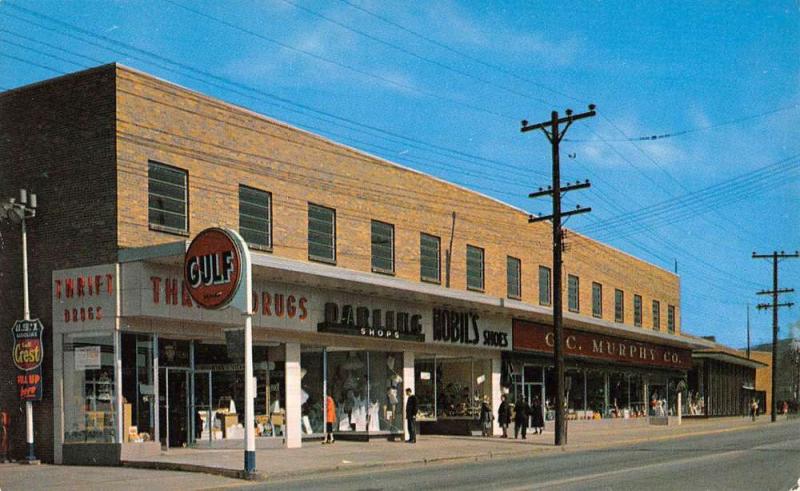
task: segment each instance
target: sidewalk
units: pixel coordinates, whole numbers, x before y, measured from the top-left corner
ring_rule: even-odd
[[[684,420],[681,426],[655,426],[643,424],[628,424],[623,419],[610,424],[574,424],[570,428],[567,447],[558,448],[553,445],[552,423],[543,435],[528,435],[528,440],[472,437],[438,436],[420,436],[415,446],[401,442],[375,441],[367,443],[338,441],[333,445],[322,445],[318,442],[309,442],[299,449],[271,449],[258,451],[256,465],[258,480],[285,478],[350,469],[447,462],[467,459],[471,460],[520,457],[536,453],[558,451],[576,451],[655,441],[693,435],[708,434],[757,428],[769,424],[769,417],[762,417],[754,423],[745,417]],[[230,477],[241,477],[243,450],[171,449],[156,460],[124,462],[124,466],[204,472]]]

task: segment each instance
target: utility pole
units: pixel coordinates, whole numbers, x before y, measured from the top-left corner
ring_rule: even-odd
[[[562,194],[569,191],[591,187],[589,181],[578,182],[561,187],[560,178],[559,145],[567,131],[574,121],[595,116],[595,105],[590,103],[588,112],[574,115],[572,109],[567,109],[565,117],[559,118],[558,111],[552,111],[550,120],[532,125],[523,119],[521,133],[541,129],[551,144],[552,154],[552,185],[545,189],[540,188],[538,192],[529,193],[529,198],[552,195],[552,216],[529,216],[529,223],[548,220],[552,220],[553,266],[553,317],[554,339],[554,365],[556,372],[556,400],[555,445],[559,446],[567,444],[567,436],[565,416],[565,372],[563,346],[563,317],[561,281],[562,277],[562,218],[583,213],[590,212],[592,208],[582,208],[578,205],[576,209],[566,212],[561,212],[561,202]],[[566,124],[561,131],[560,124]]]
[[[746,355],[747,353],[747,357],[749,360],[751,356],[750,335],[750,305],[748,302],[747,307],[747,348]]]
[[[758,310],[772,309],[773,327],[772,360],[771,409],[771,421],[775,423],[777,414],[776,387],[777,383],[778,341],[778,333],[779,327],[778,314],[779,308],[784,307],[788,308],[794,305],[792,302],[783,303],[779,303],[779,294],[794,292],[794,289],[790,288],[779,289],[778,282],[778,264],[780,259],[798,258],[800,255],[796,250],[794,254],[787,254],[783,251],[779,252],[775,251],[771,254],[758,254],[753,251],[752,258],[756,259],[771,258],[773,265],[773,286],[772,290],[763,290],[756,293],[759,295],[772,295],[772,304],[757,304]]]

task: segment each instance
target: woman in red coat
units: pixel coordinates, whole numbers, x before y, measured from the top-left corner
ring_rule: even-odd
[[[325,412],[326,416],[326,432],[325,439],[322,443],[333,443],[334,441],[333,428],[336,421],[336,409],[334,401],[332,396],[328,395],[326,399],[326,408]]]

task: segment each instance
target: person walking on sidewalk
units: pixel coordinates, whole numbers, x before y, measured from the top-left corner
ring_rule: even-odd
[[[526,439],[526,436],[530,411],[530,407],[522,396],[515,406],[515,440],[521,431],[522,439]]]
[[[507,397],[505,394],[501,396],[502,401],[499,407],[498,412],[498,423],[502,429],[502,438],[508,438],[508,427],[510,423],[511,419],[511,410],[507,401]]]
[[[480,414],[480,421],[482,430],[482,434],[485,438],[491,436],[492,432],[492,423],[494,419],[493,413],[489,405],[488,398],[487,396],[484,396],[481,407]]]
[[[757,419],[758,412],[759,406],[757,401],[754,397],[751,402],[750,408],[750,412],[752,421],[756,421]]]
[[[412,390],[407,387],[406,392],[407,398],[405,412],[408,428],[409,439],[406,441],[409,443],[416,443],[416,418],[418,411],[416,396],[412,394]]]
[[[334,436],[333,431],[336,420],[336,409],[334,400],[331,395],[328,395],[326,399],[326,430],[325,439],[322,444],[330,443],[330,444],[334,443]]]
[[[539,397],[534,397],[531,409],[532,417],[532,428],[534,429],[534,433],[538,434],[542,434],[545,425],[543,415],[542,406]]]

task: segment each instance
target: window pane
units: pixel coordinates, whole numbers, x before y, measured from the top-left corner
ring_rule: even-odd
[[[471,289],[483,290],[484,286],[484,252],[481,248],[467,245],[467,287]]]
[[[551,299],[550,289],[551,279],[551,273],[550,268],[548,268],[540,265],[539,270],[539,303],[542,305],[550,305]]]
[[[512,298],[521,298],[521,262],[519,259],[509,256],[507,259],[507,295]]]
[[[655,330],[660,330],[660,303],[654,299],[652,306],[653,328]]]
[[[592,310],[593,316],[598,317],[602,317],[602,285],[598,283],[592,283]]]
[[[440,239],[434,236],[422,233],[420,237],[420,273],[421,279],[436,282],[440,282]]]
[[[323,207],[317,205],[309,204],[308,213],[308,240],[309,258],[327,261],[335,261],[335,210]]]
[[[624,322],[624,291],[617,289],[615,292],[615,322]]]
[[[669,304],[668,309],[668,330],[671,334],[675,332],[675,307]]]
[[[239,231],[242,236],[248,243],[271,248],[271,194],[266,192],[239,185]]]
[[[579,312],[579,277],[572,275],[568,275],[568,309],[573,312]]]
[[[640,295],[634,295],[634,325],[641,328],[642,322],[642,299]]]
[[[150,161],[148,165],[148,221],[150,225],[182,232],[187,232],[187,202],[186,188],[187,172]]]
[[[372,261],[373,270],[385,272],[394,272],[393,250],[394,230],[393,225],[372,220],[371,225]]]

